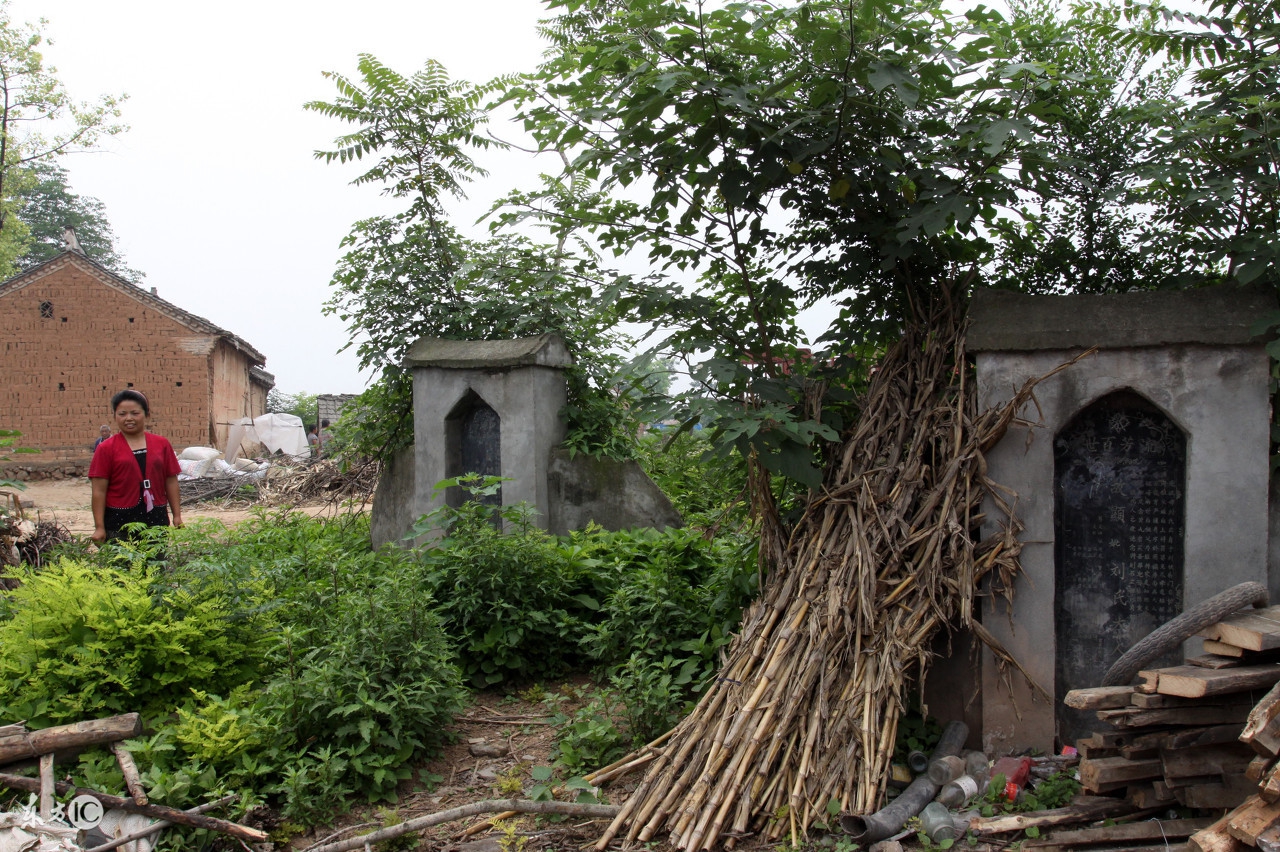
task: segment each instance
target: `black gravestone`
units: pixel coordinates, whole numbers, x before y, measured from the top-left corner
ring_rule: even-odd
[[[1055,439],[1055,574],[1056,688],[1059,698],[1071,689],[1098,686],[1109,667],[1138,640],[1181,612],[1184,568],[1185,436],[1159,409],[1133,392],[1117,392],[1101,399],[1081,412]],[[1059,704],[1057,721],[1059,741],[1068,745],[1100,725],[1092,711],[1076,711]],[[1176,652],[1151,665],[1178,664],[1182,654]]]
[[[479,473],[484,476],[501,476],[500,417],[492,408],[480,401],[462,419],[460,455],[463,473]],[[480,495],[474,498],[487,505],[502,506],[500,487],[494,494]]]

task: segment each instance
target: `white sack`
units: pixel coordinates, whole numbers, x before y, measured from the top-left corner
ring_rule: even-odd
[[[186,460],[201,461],[216,458],[221,454],[217,449],[210,447],[196,446],[192,446],[184,449],[178,456],[179,460]]]

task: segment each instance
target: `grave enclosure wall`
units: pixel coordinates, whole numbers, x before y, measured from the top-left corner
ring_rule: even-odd
[[[1115,598],[1178,600],[1183,609],[1241,581],[1268,581],[1269,362],[1263,346],[1249,335],[1249,327],[1262,312],[1274,308],[1274,298],[1262,292],[1237,289],[1099,296],[1032,296],[990,291],[976,294],[971,310],[970,350],[976,354],[980,408],[1001,404],[1028,380],[1041,377],[1092,346],[1099,350],[1037,386],[1034,399],[1001,442],[988,454],[989,476],[1008,490],[1022,528],[1022,576],[1017,582],[1012,612],[987,600],[982,621],[1059,704],[1062,686],[1056,683],[1055,660],[1075,652],[1072,637],[1057,635],[1054,607],[1061,604],[1054,574],[1060,554],[1083,560],[1070,570],[1085,570],[1089,558],[1106,561],[1095,567]],[[1055,440],[1093,404],[1134,394],[1169,420],[1185,437],[1185,482],[1151,491],[1142,508],[1124,494],[1098,495],[1097,520],[1128,518],[1128,526],[1099,548],[1055,539]],[[987,654],[981,672],[983,746],[993,753],[1052,746],[1058,733],[1054,706],[1048,706],[1014,673],[1011,692]],[[1159,504],[1176,497],[1185,501],[1182,548],[1186,568],[1180,590],[1161,586],[1174,581],[1153,579],[1144,555],[1133,552],[1157,535],[1168,538],[1174,520]],[[1146,631],[1145,624],[1107,624],[1108,613],[1091,613],[1090,630]],[[1004,518],[989,505],[984,533],[992,532]],[[1067,526],[1079,537],[1087,526]],[[1134,544],[1125,551],[1121,538]],[[1197,641],[1186,649],[1198,653]]]

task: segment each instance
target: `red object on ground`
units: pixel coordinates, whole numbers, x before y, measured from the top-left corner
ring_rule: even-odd
[[[1002,774],[1005,778],[1004,797],[1011,802],[1015,800],[1019,792],[1026,786],[1032,764],[1032,758],[1025,757],[1004,757],[997,760],[991,771],[991,778]]]

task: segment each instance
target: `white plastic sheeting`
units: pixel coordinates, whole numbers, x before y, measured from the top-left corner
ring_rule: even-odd
[[[0,852],[79,852],[80,848],[75,841],[78,831],[72,827],[42,820],[31,803],[15,812],[0,813]]]
[[[227,446],[223,454],[228,463],[234,462],[240,453],[241,442],[246,440],[263,444],[270,452],[280,451],[296,458],[309,458],[311,454],[302,419],[294,415],[281,413],[268,413],[252,419],[247,417],[231,422]]]

